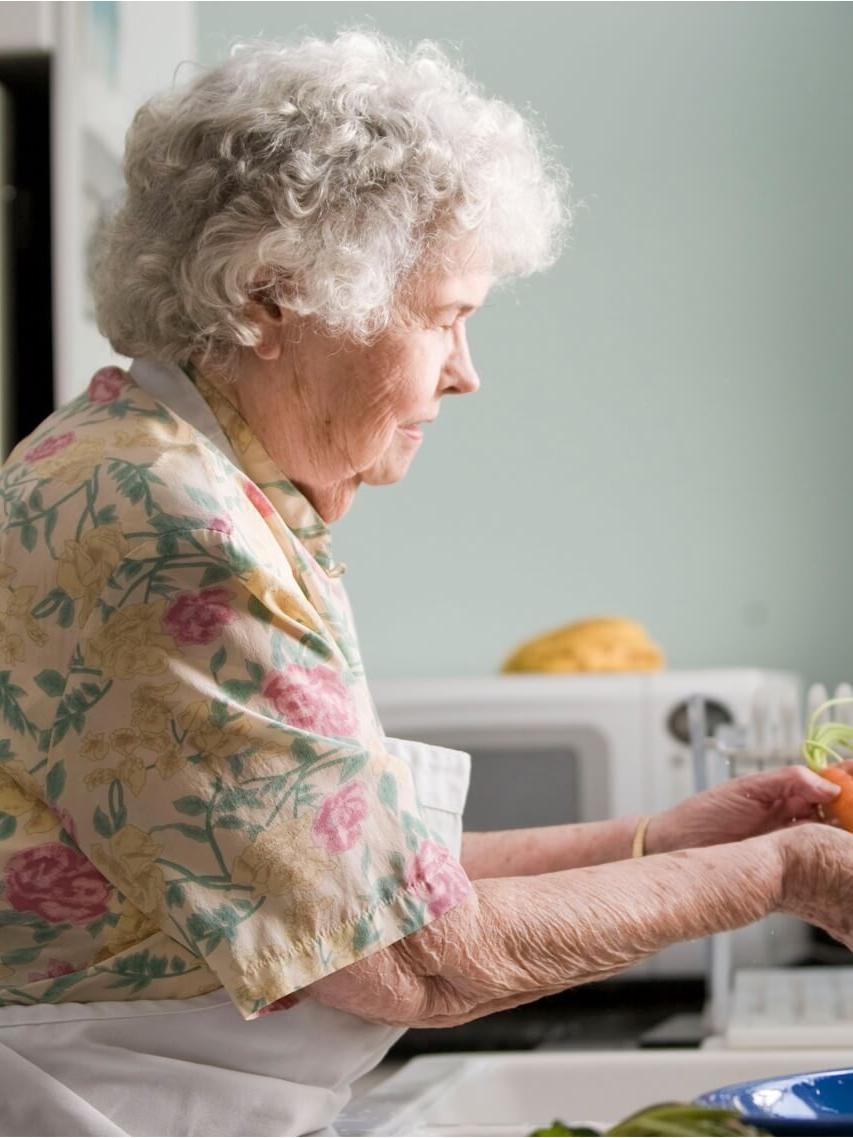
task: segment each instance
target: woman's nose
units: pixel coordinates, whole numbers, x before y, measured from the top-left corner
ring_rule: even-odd
[[[475,393],[480,387],[480,379],[474,366],[467,341],[464,325],[460,325],[460,329],[456,337],[453,351],[446,363],[443,372],[442,393],[453,394]]]

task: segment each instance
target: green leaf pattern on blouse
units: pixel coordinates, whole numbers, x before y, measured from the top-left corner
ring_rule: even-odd
[[[332,558],[328,530],[303,495],[285,479],[229,401],[199,376],[198,385],[242,464],[236,467],[206,437],[149,395],[118,367],[95,374],[87,390],[16,447],[0,476],[0,1003],[193,997],[223,986],[247,1019],[280,1005],[306,985],[424,926],[465,898],[469,883],[423,822],[408,767],[384,750],[338,565]]]

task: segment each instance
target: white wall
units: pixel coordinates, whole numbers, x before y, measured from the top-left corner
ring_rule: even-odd
[[[148,0],[127,0],[110,8],[89,3],[46,3],[39,6],[51,14],[49,47],[53,53],[52,84],[52,137],[54,236],[54,274],[55,398],[59,405],[83,390],[94,371],[108,362],[123,363],[97,331],[86,284],[86,243],[94,221],[122,184],[121,167],[125,134],[137,105],[160,88],[171,84],[179,67],[196,59],[196,4],[183,0],[159,3]],[[104,45],[108,37],[97,34],[95,13],[112,15],[115,22],[114,49]],[[0,5],[0,25],[4,14]]]
[[[645,620],[676,666],[759,664],[797,667],[813,678],[853,678],[849,580],[853,327],[853,215],[850,210],[853,11],[848,4],[222,3],[199,5],[200,55],[208,63],[221,57],[231,36],[286,35],[301,29],[327,35],[344,22],[370,20],[390,34],[410,39],[428,36],[459,44],[468,69],[493,93],[535,109],[560,145],[586,207],[578,217],[573,247],[557,268],[498,299],[471,324],[471,338],[484,383],[479,395],[447,406],[404,484],[364,492],[338,530],[338,553],[350,563],[349,581],[369,670],[376,676],[491,672],[516,640],[560,622],[607,610]]]

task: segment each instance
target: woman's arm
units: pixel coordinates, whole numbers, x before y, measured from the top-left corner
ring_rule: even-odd
[[[645,852],[659,853],[742,840],[783,827],[795,820],[808,820],[818,817],[818,807],[832,801],[838,788],[799,764],[734,779],[695,795],[653,817],[646,834]],[[557,872],[581,866],[599,865],[629,857],[638,815],[609,821],[464,835],[460,861],[471,879],[511,877]]]
[[[673,943],[743,926],[780,907],[785,879],[784,843],[793,830],[736,843],[524,878],[489,879],[476,882],[472,898],[426,928],[369,957],[316,983],[309,991],[317,1000],[372,1021],[419,1027],[452,1026],[586,982],[609,977]]]
[[[553,873],[584,866],[600,865],[630,857],[632,841],[639,815],[611,820],[492,832],[466,832],[463,837],[460,861],[470,879],[517,877]]]

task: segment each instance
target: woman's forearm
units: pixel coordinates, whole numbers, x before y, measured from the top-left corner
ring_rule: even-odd
[[[614,820],[492,832],[466,832],[463,836],[460,860],[470,879],[517,877],[553,873],[578,867],[604,864],[630,857],[632,840],[639,817],[632,816]]]
[[[323,1002],[374,1021],[419,1027],[452,1026],[579,984],[608,977],[672,944],[749,924],[779,907],[783,876],[783,856],[773,834],[729,845],[709,847],[528,878],[489,879],[476,882],[471,899],[424,929],[313,986],[312,993]]]

